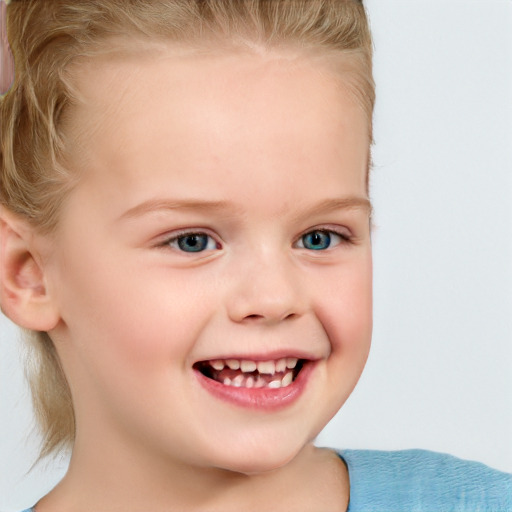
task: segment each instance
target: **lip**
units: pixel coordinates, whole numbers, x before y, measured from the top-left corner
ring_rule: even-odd
[[[288,357],[292,357],[309,361],[315,361],[322,358],[324,355],[317,355],[304,351],[293,349],[284,349],[280,350],[275,350],[263,353],[248,353],[244,354],[234,353],[229,353],[226,355],[221,355],[217,354],[212,356],[202,358],[202,359],[195,362],[213,360],[225,360],[229,359],[261,361],[277,360]]]
[[[228,386],[207,377],[198,370],[194,368],[194,373],[200,384],[206,391],[214,397],[239,407],[267,411],[274,411],[285,408],[297,401],[304,392],[313,371],[316,366],[316,361],[308,360],[304,364],[294,381],[288,387],[275,389],[269,388],[249,388]]]

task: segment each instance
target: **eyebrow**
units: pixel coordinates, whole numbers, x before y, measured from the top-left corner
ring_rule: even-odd
[[[235,213],[240,213],[241,209],[226,201],[215,201],[188,199],[183,200],[161,199],[150,199],[128,210],[121,215],[119,219],[132,218],[159,211],[171,210],[197,210],[206,212],[221,211]]]
[[[365,211],[371,217],[373,210],[370,200],[364,197],[354,196],[347,197],[327,199],[315,205],[310,209],[300,212],[296,217],[311,216],[318,214],[327,213],[332,211],[341,210],[357,209]]]
[[[160,211],[173,210],[191,210],[207,212],[222,212],[230,214],[241,214],[243,209],[226,201],[215,201],[188,199],[184,200],[160,199],[149,199],[133,207],[122,214],[118,219],[129,219]],[[325,213],[338,210],[359,209],[367,211],[370,217],[372,213],[372,207],[371,203],[368,199],[363,197],[352,197],[335,198],[327,199],[315,205],[309,210],[302,210],[294,217],[301,217]]]

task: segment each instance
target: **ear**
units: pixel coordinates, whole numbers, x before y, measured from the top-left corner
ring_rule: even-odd
[[[0,205],[0,306],[5,315],[18,325],[27,329],[39,331],[48,331],[54,328],[59,320],[58,312],[47,289],[41,255],[36,250],[36,235],[33,227]]]

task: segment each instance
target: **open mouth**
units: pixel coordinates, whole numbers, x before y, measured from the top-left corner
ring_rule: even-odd
[[[264,361],[258,361],[242,359],[219,359],[196,362],[193,367],[205,376],[226,386],[252,388],[266,388],[274,389],[288,387],[296,378],[302,369],[307,360],[289,357],[274,360]]]

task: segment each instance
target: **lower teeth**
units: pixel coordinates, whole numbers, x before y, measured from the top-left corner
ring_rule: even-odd
[[[252,376],[245,377],[244,375],[239,375],[233,378],[226,377],[221,381],[225,386],[252,388],[261,388],[265,387],[273,389],[276,389],[289,386],[293,381],[293,372],[289,371],[280,379],[275,379],[269,382],[268,378],[263,378],[261,375],[256,378]]]

